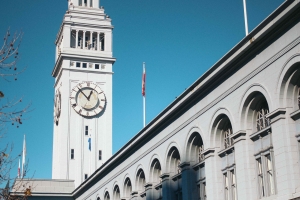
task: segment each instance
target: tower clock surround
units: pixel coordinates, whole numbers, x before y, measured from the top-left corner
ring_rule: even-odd
[[[96,116],[98,114],[103,111],[106,101],[105,94],[97,84],[89,82],[84,82],[76,85],[72,90],[70,96],[70,103],[74,110],[80,115],[88,117]]]

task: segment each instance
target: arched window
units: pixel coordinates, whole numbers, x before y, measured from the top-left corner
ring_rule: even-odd
[[[194,170],[190,172],[196,176],[190,177],[192,183],[193,183],[197,184],[198,192],[200,199],[206,199],[206,182],[205,177],[206,179],[205,172],[205,167],[203,151],[204,151],[204,147],[202,139],[199,133],[197,132],[193,132],[188,140],[188,142],[186,152],[187,157],[188,155],[188,159],[191,163],[193,165],[197,163],[202,163],[193,169]]]
[[[172,147],[169,151],[167,159],[167,165],[169,172],[173,173],[177,174],[175,173],[180,173],[181,171],[180,167],[179,166],[181,162],[180,160],[180,156],[179,152],[176,147]]]
[[[231,137],[232,133],[232,129],[231,124],[228,118],[224,120],[226,121],[223,127],[222,126],[222,130],[223,134],[222,134],[224,138],[224,147],[225,149],[231,147],[233,144],[233,139]]]
[[[142,191],[144,191],[144,186],[146,183],[144,171],[141,169],[139,169],[136,176],[136,186],[137,190],[141,192]]]
[[[201,162],[204,161],[204,157],[203,153],[204,147],[202,139],[199,133],[195,132],[190,136],[190,137],[188,141],[186,152],[187,157],[188,155],[188,160],[193,163]]]
[[[97,200],[100,200],[100,197],[97,197]]]
[[[175,198],[177,200],[182,200],[182,183],[180,173],[181,175],[181,169],[179,165],[181,164],[180,155],[178,150],[176,147],[172,147],[169,151],[167,157],[167,169],[169,173],[170,171],[172,181],[174,181],[174,185],[173,189]]]
[[[274,159],[274,154],[272,142],[272,130],[270,120],[267,116],[269,113],[269,107],[267,101],[265,97],[261,92],[255,91],[248,96],[245,102],[244,109],[247,124],[248,126],[244,128],[251,130],[250,139],[253,141],[254,155],[256,167],[256,175],[258,190],[257,189],[259,198],[267,197],[276,194],[275,187],[274,164],[273,157]]]
[[[104,196],[104,200],[110,200],[110,196],[108,192],[109,191],[106,191]]]
[[[270,126],[270,120],[265,116],[269,113],[269,109],[267,104],[266,101],[261,104],[259,110],[258,108],[256,119],[256,123],[257,131],[261,131],[262,130],[269,126]]]
[[[132,185],[130,180],[128,176],[125,180],[124,185],[124,197],[129,198],[131,196],[132,190]]]
[[[113,199],[116,200],[120,200],[120,190],[117,184],[114,188],[113,195]]]
[[[150,178],[152,182],[157,183],[159,183],[161,179],[160,180],[161,172],[161,167],[160,163],[158,159],[154,159],[151,164],[150,174]]]
[[[156,157],[152,162],[151,164],[150,171],[150,181],[152,181],[154,186],[155,186],[155,191],[154,189],[153,194],[155,198],[156,199],[162,199],[162,188],[161,179],[160,177],[162,173],[161,172],[161,166],[159,161]]]

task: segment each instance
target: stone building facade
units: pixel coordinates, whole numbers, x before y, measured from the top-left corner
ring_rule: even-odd
[[[253,200],[258,199],[275,200],[300,199],[300,156],[299,152],[300,130],[300,0],[287,0],[197,80],[145,127],[83,182],[70,193],[67,198],[82,200],[182,200],[245,200]],[[36,194],[34,190],[32,198],[39,198],[42,193]],[[47,198],[51,197],[50,192]]]

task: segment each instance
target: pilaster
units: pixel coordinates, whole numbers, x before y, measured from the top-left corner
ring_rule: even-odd
[[[174,196],[173,188],[170,182],[171,178],[170,180],[170,175],[169,173],[165,173],[160,176],[160,177],[162,180],[162,193],[163,199],[175,199],[175,194]]]
[[[223,179],[221,171],[221,158],[217,155],[216,154],[215,149],[211,148],[207,149],[203,152],[203,153],[205,157],[205,161],[206,175],[206,185],[207,199],[210,200],[217,200],[224,199],[224,190],[222,186],[223,186]]]
[[[144,187],[145,187],[146,199],[147,200],[153,200],[154,199],[153,192],[154,192],[153,189],[153,184],[151,183],[146,183]]]
[[[255,161],[252,142],[251,140],[247,139],[246,135],[247,135],[245,130],[241,130],[233,134],[232,137],[234,141],[234,146],[235,152],[234,150],[235,158],[235,164],[237,188],[238,191],[237,196],[238,194],[238,199],[247,199],[252,200],[257,199],[256,190],[256,184]]]
[[[293,132],[288,129],[290,129],[289,124],[291,124],[292,119],[286,116],[286,108],[279,108],[272,112],[266,116],[271,120],[272,136],[272,143],[274,151],[274,157],[276,180],[277,191],[278,197],[283,198],[287,195],[295,192],[296,188],[298,188],[300,183],[299,176],[299,169],[298,152],[297,141]]]
[[[196,200],[197,198],[196,178],[197,176],[192,173],[196,171],[192,170],[189,162],[184,162],[179,165],[180,169],[181,167],[182,185],[182,198],[185,200]]]

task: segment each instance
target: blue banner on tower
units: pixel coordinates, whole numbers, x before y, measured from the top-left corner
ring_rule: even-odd
[[[91,152],[91,138],[88,139],[89,146],[90,147],[88,147]]]

